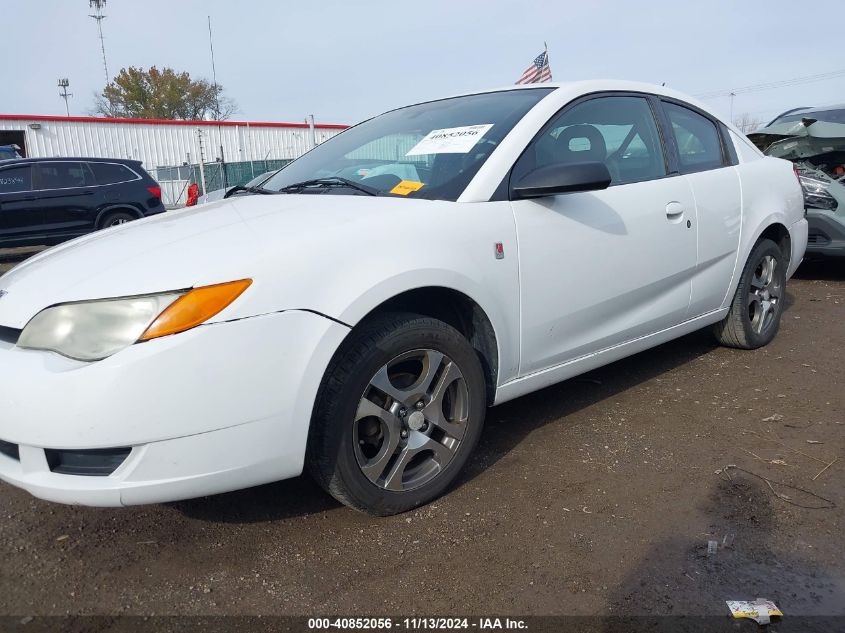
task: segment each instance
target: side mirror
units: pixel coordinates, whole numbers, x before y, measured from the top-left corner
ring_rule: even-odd
[[[511,188],[511,199],[522,199],[535,198],[556,195],[562,193],[592,191],[606,189],[611,181],[611,176],[607,167],[604,162],[593,161],[576,163],[558,163],[541,167],[530,171],[524,176]]]

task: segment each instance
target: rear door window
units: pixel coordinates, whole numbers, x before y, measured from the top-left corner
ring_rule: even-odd
[[[723,157],[719,132],[713,121],[685,107],[669,102],[663,102],[663,107],[669,119],[678,150],[681,173],[689,173],[718,168],[725,165]]]
[[[28,165],[16,166],[0,170],[0,193],[11,193],[32,190],[32,184],[31,167]]]
[[[37,164],[38,176],[36,180],[37,188],[42,190],[59,189],[65,189],[89,186],[94,184],[92,174],[85,164],[78,162],[69,162],[47,162]]]
[[[103,185],[125,182],[137,179],[137,175],[123,164],[112,163],[91,162],[90,166],[93,171],[96,180],[98,184]]]

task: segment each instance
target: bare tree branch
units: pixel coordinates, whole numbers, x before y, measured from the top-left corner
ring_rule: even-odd
[[[754,131],[762,125],[762,121],[759,117],[753,116],[749,113],[743,113],[734,119],[733,123],[744,135]]]

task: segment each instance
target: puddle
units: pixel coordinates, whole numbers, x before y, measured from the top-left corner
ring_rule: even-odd
[[[726,600],[770,599],[783,611],[785,620],[791,616],[845,616],[845,568],[839,543],[829,537],[820,539],[826,548],[816,551],[816,558],[826,556],[826,562],[820,566],[797,552],[779,546],[798,530],[811,530],[815,522],[803,516],[784,516],[782,508],[773,505],[774,500],[769,491],[753,480],[735,478],[730,482],[723,481],[716,485],[701,516],[687,524],[675,526],[676,532],[664,540],[655,542],[639,567],[630,574],[611,601],[614,613],[637,614],[727,615]]]
[[[722,550],[706,560],[702,560],[699,568],[685,572],[698,581],[705,595],[714,600],[744,600],[764,597],[774,601],[785,614],[797,616],[845,616],[845,578],[832,576],[823,571],[799,567],[793,560],[785,558],[767,560],[763,562],[749,558],[736,551]]]

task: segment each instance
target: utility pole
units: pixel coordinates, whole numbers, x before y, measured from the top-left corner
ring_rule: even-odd
[[[73,96],[72,93],[68,93],[67,89],[69,86],[69,80],[66,78],[59,78],[58,81],[58,87],[62,89],[62,92],[58,95],[63,98],[65,102],[66,108],[66,113],[69,117],[69,112],[68,99]]]
[[[248,121],[246,124],[247,134],[247,139],[251,172],[251,179],[255,178],[254,160],[254,156],[252,140],[250,129],[250,125]]]
[[[89,8],[93,8],[96,13],[88,15],[97,21],[97,24],[103,60],[103,64],[105,75],[106,85],[108,85],[110,78],[106,58],[102,28],[102,21],[106,16],[101,13],[106,4],[106,0],[89,0]]]
[[[199,155],[199,169],[203,196],[207,193],[204,166],[205,157],[204,155],[203,140],[202,138],[203,134],[202,129],[198,128],[197,132]]]
[[[306,122],[309,126],[310,132],[311,150],[317,146],[317,141],[315,124],[314,115],[310,114],[306,119]]]
[[[215,120],[220,120],[220,113],[219,90],[216,78],[216,70],[213,45],[211,21],[210,14],[208,17],[208,24],[209,40],[212,70],[212,76],[214,89],[215,103]]]
[[[730,123],[734,125],[733,117],[734,119],[734,99],[736,95],[736,93],[734,92],[730,92]]]

